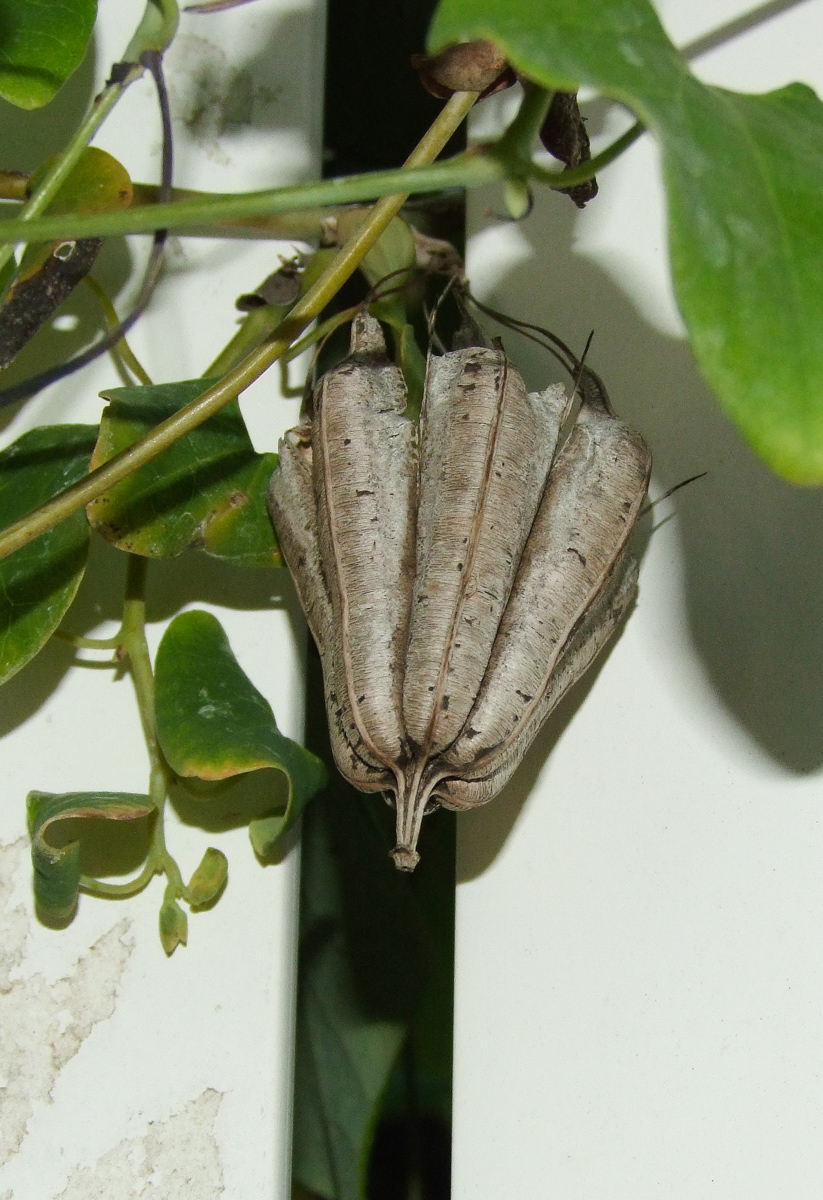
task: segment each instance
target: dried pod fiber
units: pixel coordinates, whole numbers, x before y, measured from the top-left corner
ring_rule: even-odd
[[[364,313],[353,324],[350,357],[322,378],[314,394],[314,421],[287,433],[270,487],[270,510],[308,622],[321,654],[333,752],[340,771],[358,789],[384,792],[397,806],[396,866],[413,870],[422,816],[432,807],[464,808],[490,800],[512,774],[543,720],[606,644],[636,596],[636,566],[626,550],[647,489],[651,457],[642,439],[613,414],[600,379],[585,368],[581,373],[582,401],[567,438],[560,439],[570,404],[560,384],[531,395],[501,348],[471,346],[429,359],[419,433],[404,413],[405,393],[401,373],[388,359],[379,324]]]

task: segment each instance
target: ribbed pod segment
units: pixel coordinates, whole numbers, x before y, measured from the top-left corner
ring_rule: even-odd
[[[512,774],[543,720],[611,637],[636,595],[636,567],[626,548],[646,494],[651,459],[642,438],[614,415],[599,377],[583,368],[581,404],[570,431],[563,430],[570,406],[562,386],[531,394],[501,348],[471,347],[429,358],[419,432],[403,414],[406,399],[401,372],[389,361],[379,324],[364,313],[353,323],[351,356],[322,379],[315,390],[313,422],[287,433],[270,490],[270,510],[322,661],[334,756],[343,775],[361,790],[387,792],[397,805],[396,866],[411,871],[418,860],[416,844],[424,812],[437,803],[458,809],[490,800]]]

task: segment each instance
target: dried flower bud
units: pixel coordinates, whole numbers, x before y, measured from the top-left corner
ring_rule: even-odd
[[[581,406],[564,441],[569,402],[560,384],[530,395],[501,347],[471,346],[429,359],[420,429],[404,416],[405,392],[400,371],[388,360],[379,324],[365,314],[353,323],[351,355],[317,385],[314,422],[287,433],[270,490],[270,510],[322,661],[332,745],[338,768],[355,787],[393,796],[397,809],[396,866],[412,871],[422,816],[432,807],[464,808],[490,800],[509,778],[544,719],[607,642],[636,595],[636,567],[626,550],[646,492],[651,459],[642,439],[614,416],[598,376],[583,369]]]
[[[491,43],[483,41],[475,41],[452,46],[436,56],[412,55],[411,65],[420,75],[421,81],[429,92],[441,99],[448,99],[455,91],[473,91],[488,95],[513,85],[516,78],[501,51]]]
[[[555,92],[539,135],[545,149],[571,169],[590,161],[590,144],[584,120],[579,110],[576,93]],[[569,195],[578,208],[583,208],[598,192],[597,179],[593,178],[568,188],[558,187],[554,189]]]
[[[239,311],[249,312],[257,308],[268,306],[289,306],[295,301],[299,293],[300,277],[306,263],[301,255],[288,260],[281,258],[281,266],[274,272],[268,275],[254,291],[243,294],[236,299],[235,306]]]

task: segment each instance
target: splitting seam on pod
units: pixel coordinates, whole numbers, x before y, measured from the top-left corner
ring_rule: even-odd
[[[314,395],[314,420],[286,433],[269,492],[270,512],[322,661],[332,749],[340,772],[363,792],[384,791],[397,808],[397,844],[392,854],[399,869],[412,871],[419,860],[416,846],[424,814],[434,807],[466,808],[489,801],[510,778],[543,721],[606,645],[636,598],[637,567],[627,548],[647,490],[652,459],[642,438],[614,415],[602,380],[584,365],[580,368],[581,402],[567,437],[558,444],[571,404],[558,384],[531,395],[501,347],[468,347],[428,358],[419,433],[404,413],[406,392],[401,372],[388,358],[380,323],[363,311],[352,323],[350,356],[318,381]]]

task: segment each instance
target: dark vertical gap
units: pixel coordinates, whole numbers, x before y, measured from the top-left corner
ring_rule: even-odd
[[[324,127],[326,174],[335,175],[399,166],[434,119],[443,104],[424,90],[410,64],[411,54],[424,51],[425,35],[436,5],[433,0],[328,0]],[[454,153],[462,144],[459,140],[445,152]]]
[[[408,912],[398,894],[399,918],[417,924],[420,940],[420,994],[409,1011],[408,1035],[381,1101],[365,1175],[366,1200],[447,1200],[451,1193],[451,1086],[454,950],[455,821],[452,813],[439,812],[426,819],[421,840],[422,863],[413,876],[386,880],[383,872],[394,871],[384,853],[392,841],[393,816],[378,797],[357,797],[339,781],[305,812],[304,829],[311,845],[322,825],[342,895],[351,980],[370,1016],[380,1017],[381,996],[391,1008],[390,994],[405,973],[403,935],[389,949],[376,927],[381,921],[363,900],[364,889],[371,886],[378,907],[395,888],[409,899]],[[443,103],[426,94],[410,64],[411,54],[422,51],[435,0],[328,0],[324,126],[324,174],[337,175],[396,166],[402,162],[431,123]],[[462,193],[449,193],[410,205],[408,217],[427,234],[448,239],[463,251],[465,207]],[[362,817],[356,810],[366,812],[377,829],[386,824],[387,847],[374,848],[373,863],[344,844]],[[326,719],[319,670],[309,673],[307,703],[312,749],[329,754],[326,738],[315,731]],[[304,852],[301,892],[301,929],[306,930],[311,903],[321,881],[311,879],[320,858]],[[357,275],[334,301],[335,310],[359,301],[367,287]],[[347,333],[341,333],[340,346],[328,345],[325,360],[346,353]],[[305,1120],[305,1099],[297,1094],[296,1121]],[[307,960],[301,948],[300,981],[306,979]],[[447,150],[452,154],[463,146],[459,136]],[[360,865],[357,879],[352,867],[359,854]]]

